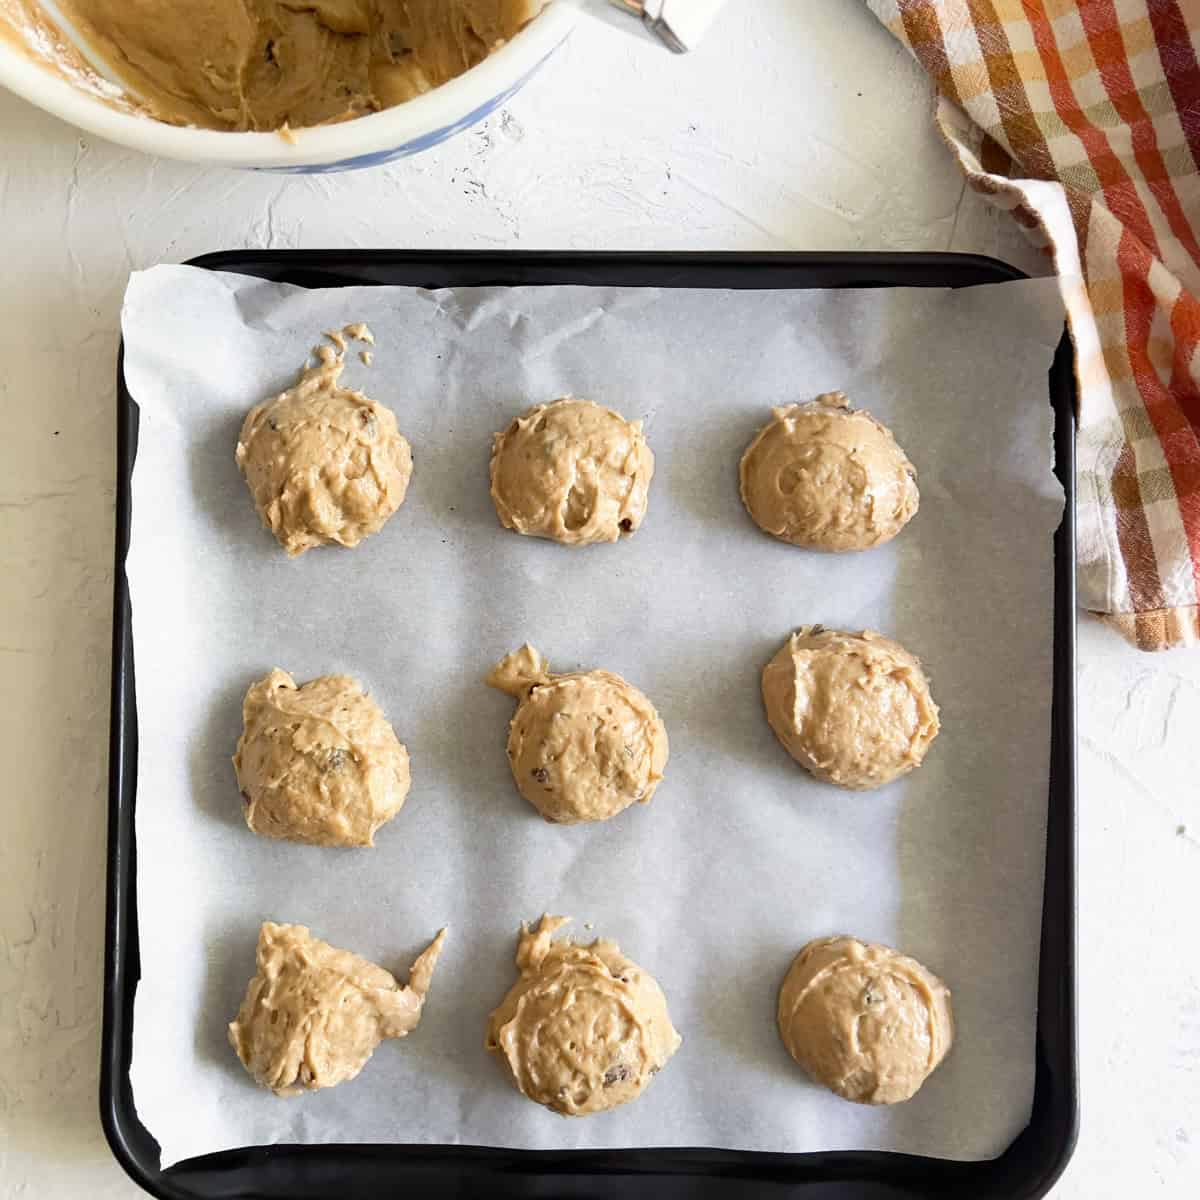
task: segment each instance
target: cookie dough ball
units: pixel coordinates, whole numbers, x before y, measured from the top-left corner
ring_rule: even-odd
[[[623,955],[615,943],[601,939],[584,946],[567,940],[551,942],[552,934],[569,919],[546,915],[534,932],[523,927],[516,958],[521,976],[489,1018],[485,1045],[504,1065],[516,1087],[530,1099],[562,1115],[581,1116],[608,1110],[636,1099],[679,1047],[682,1039],[671,1024],[664,993],[653,978]]]
[[[532,408],[514,420],[505,431],[495,434],[490,469],[492,497],[501,525],[519,533],[548,539],[572,546],[613,541],[638,529],[645,515],[655,460],[638,421],[630,422],[612,410],[586,400],[566,398]]]
[[[299,687],[286,671],[275,669],[248,689],[243,706],[244,727],[233,760],[249,829],[270,837],[323,846],[372,846],[375,832],[401,810],[410,787],[409,755],[382,712],[354,678],[342,675],[323,676]]]
[[[252,409],[244,421],[236,449],[236,461],[247,482],[262,521],[291,557],[317,546],[333,541],[349,548],[380,529],[403,502],[412,472],[410,443],[400,434],[392,411],[360,393],[337,386],[344,360],[328,351],[320,355],[319,366],[303,370],[296,386]]]
[[[641,691],[617,675],[601,670],[552,675],[545,659],[528,644],[499,662],[486,679],[488,683],[520,700],[510,726],[507,751],[513,777],[521,794],[548,822],[566,824],[607,820],[635,802],[648,803],[662,779],[668,757],[667,732],[653,705]]]
[[[800,951],[787,973],[779,994],[778,1032],[791,1056],[813,1079],[847,1100],[868,1104],[891,1104],[910,1099],[943,1059],[952,1044],[954,1031],[949,988],[917,961],[890,948],[843,936],[813,940]]]
[[[349,951],[337,948],[313,936],[305,926],[264,923],[260,929],[256,955],[257,973],[250,981],[236,1018],[228,1027],[229,1039],[241,1062],[258,1083],[283,1097],[338,1085],[357,1076],[383,1038],[403,1038],[417,1026],[445,936],[443,929],[413,964],[407,986],[401,986],[389,972]]]
[[[823,551],[865,550],[891,540],[917,512],[919,499],[915,470],[889,430],[868,413],[851,409],[843,392],[820,395],[815,401],[774,409],[774,419],[761,430],[745,452],[740,465],[741,497],[752,518],[764,531],[790,544]]]
[[[768,663],[762,674],[762,692],[768,723],[790,755],[817,778],[849,789],[868,790],[888,783],[919,766],[939,730],[939,712],[918,659],[896,642],[868,629],[858,634],[835,631],[816,625],[799,628]]]

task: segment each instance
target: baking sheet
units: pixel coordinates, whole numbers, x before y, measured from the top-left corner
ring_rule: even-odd
[[[1027,1121],[1031,1101],[1051,694],[1052,534],[1062,515],[1045,381],[1063,320],[1052,279],[970,289],[784,292],[572,288],[307,290],[180,266],[134,274],[123,314],[126,380],[141,410],[129,561],[139,728],[137,827],[141,980],[136,991],[132,1080],[138,1114],[162,1147],[162,1163],[239,1145],[333,1141],[454,1143],[533,1148],[696,1146],[782,1151],[882,1148],[971,1160],[999,1153]],[[566,1120],[523,1100],[482,1048],[485,1017],[511,984],[517,924],[545,911],[573,914],[576,936],[612,936],[662,983],[684,1046],[636,1104],[585,1120]],[[415,473],[406,503],[381,533],[351,552],[329,547],[289,562],[260,525],[232,459],[240,419],[251,405],[288,385],[321,330],[365,319],[379,340],[371,369],[349,354],[346,379],[393,408],[414,447]],[[372,852],[274,844],[245,830],[231,764],[245,687],[276,664],[304,679],[335,670],[358,675],[381,704],[413,756],[413,792]],[[451,931],[420,1028],[404,1041],[384,1043],[356,1082],[285,1102],[253,1086],[224,1035],[250,974],[260,920],[298,921],[398,973],[441,924]],[[784,1052],[773,1027],[776,990],[793,954],[807,939],[840,931],[891,943],[918,957],[951,983],[958,1027],[956,1048],[914,1100],[890,1110],[849,1105],[808,1083]],[[809,779],[777,745],[760,712],[758,672],[793,626],[809,622],[884,629],[925,660],[944,727],[920,772],[875,794],[849,794]],[[528,638],[561,670],[601,665],[629,677],[655,701],[671,735],[672,761],[654,801],[601,826],[549,827],[514,792],[503,747],[512,701],[480,683],[489,665]],[[860,556],[812,556],[758,534],[737,499],[736,460],[772,406],[840,387],[891,425],[920,472],[922,511],[895,543]],[[643,418],[658,464],[645,526],[622,544],[571,551],[501,530],[486,494],[490,435],[525,406],[571,391]]]

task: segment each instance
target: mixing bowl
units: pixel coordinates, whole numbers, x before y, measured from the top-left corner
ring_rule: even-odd
[[[117,109],[0,39],[0,83],[35,105],[97,136],[153,155],[205,164],[295,173],[333,172],[368,167],[423,151],[480,121],[514,95],[569,35],[579,15],[574,5],[556,0],[506,44],[474,68],[427,93],[395,107],[339,123],[294,131],[294,144],[275,133],[229,132],[171,125]]]

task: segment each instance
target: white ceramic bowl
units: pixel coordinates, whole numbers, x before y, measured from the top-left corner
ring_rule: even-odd
[[[296,131],[296,145],[273,133],[229,132],[179,127],[120,111],[43,67],[0,40],[0,83],[37,106],[97,136],[157,156],[207,164],[294,173],[333,172],[368,167],[422,151],[475,124],[509,99],[565,40],[579,15],[572,4],[559,0],[548,7],[508,43],[470,71],[425,94],[393,108],[340,123]]]

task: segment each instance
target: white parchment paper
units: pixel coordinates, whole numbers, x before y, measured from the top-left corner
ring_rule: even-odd
[[[132,1068],[135,1103],[167,1162],[243,1144],[336,1141],[458,1143],[532,1148],[702,1146],[781,1151],[884,1148],[967,1159],[996,1155],[1027,1122],[1031,1099],[1051,695],[1052,538],[1064,501],[1054,476],[1046,376],[1063,321],[1053,280],[961,290],[758,292],[565,288],[308,290],[166,265],[132,277],[123,316],[128,384],[141,409],[130,560],[139,732],[136,828],[141,959]],[[482,1048],[486,1016],[513,980],[517,924],[545,911],[574,915],[577,936],[609,935],[661,981],[684,1046],[636,1104],[589,1119],[561,1119],[520,1097]],[[244,411],[289,384],[322,330],[363,319],[379,340],[370,370],[349,353],[346,380],[392,407],[414,447],[415,473],[406,503],[381,533],[352,551],[325,547],[290,562],[260,525],[233,458]],[[246,831],[231,763],[246,686],[277,664],[299,677],[346,671],[363,679],[413,754],[413,790],[372,850],[340,851],[269,842]],[[356,1082],[286,1102],[252,1085],[224,1033],[252,970],[260,920],[295,921],[400,973],[442,924],[451,930],[421,1025],[407,1040],[383,1044]],[[842,931],[898,945],[944,976],[953,989],[959,1040],[917,1098],[892,1110],[852,1106],[809,1084],[782,1048],[773,1025],[777,988],[794,952],[810,938]],[[809,779],[776,743],[760,710],[759,670],[795,625],[808,622],[891,633],[925,661],[944,729],[918,773],[874,794],[850,794]],[[602,665],[631,679],[655,701],[671,735],[671,763],[654,801],[599,826],[547,826],[513,789],[503,748],[513,702],[480,682],[491,663],[529,638],[562,670]],[[840,387],[892,427],[920,472],[921,512],[892,545],[860,555],[820,557],[759,534],[738,501],[736,463],[772,406]],[[644,419],[658,466],[642,531],[616,545],[573,551],[501,530],[488,499],[489,436],[527,406],[571,391]]]

